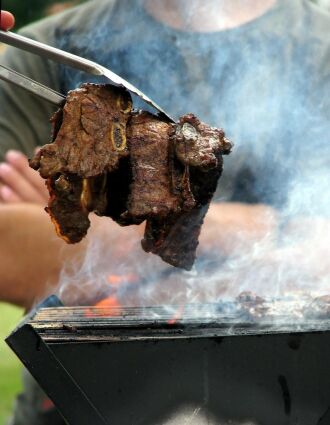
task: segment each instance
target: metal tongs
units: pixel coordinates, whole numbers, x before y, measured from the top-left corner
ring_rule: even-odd
[[[14,33],[0,30],[0,42],[13,46],[59,63],[67,65],[93,75],[104,76],[117,86],[123,87],[139,97],[158,111],[162,115],[174,123],[174,119],[159,106],[141,91],[118,75],[101,65],[95,62],[67,52],[62,50]],[[0,64],[0,79],[7,81],[23,88],[56,105],[62,105],[65,99],[65,96],[39,83]]]

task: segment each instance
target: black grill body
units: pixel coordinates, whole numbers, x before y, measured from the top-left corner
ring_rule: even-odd
[[[177,321],[171,320],[152,308],[137,312],[128,308],[120,313],[92,308],[67,308],[53,302],[50,308],[39,307],[7,338],[7,342],[50,397],[69,425],[169,425],[198,424],[314,425],[330,425],[330,322],[325,320],[309,322],[304,328],[295,323],[276,326],[269,322],[255,324],[250,321],[235,323],[220,315],[204,320],[189,315]]]

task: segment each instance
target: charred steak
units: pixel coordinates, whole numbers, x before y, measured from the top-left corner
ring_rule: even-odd
[[[54,142],[43,147],[34,159],[30,163],[31,167],[38,169],[42,177],[47,178],[60,174],[72,173],[84,178],[96,176],[107,171],[114,171],[118,166],[120,158],[128,155],[126,140],[126,125],[130,115],[132,105],[131,98],[128,92],[110,85],[85,84],[79,89],[69,92],[65,105],[60,114],[56,113],[52,120],[55,133]]]
[[[179,208],[170,213],[164,221],[158,217],[147,220],[145,235],[142,244],[144,250],[157,254],[165,261],[175,266],[190,270],[195,260],[195,254],[202,225],[210,203],[217,186],[218,180],[221,176],[223,163],[221,154],[228,154],[231,149],[231,145],[225,138],[224,132],[220,129],[212,128],[201,122],[191,113],[180,118],[179,122],[172,130],[171,145],[174,152],[171,159],[170,171],[172,175],[172,190],[177,193],[181,203]]]
[[[53,142],[45,145],[30,162],[31,167],[39,171],[40,175],[47,180],[50,198],[46,211],[50,214],[58,235],[69,243],[79,242],[86,234],[90,223],[88,217],[89,212],[110,217],[121,225],[138,224],[146,220],[146,227],[142,246],[144,250],[158,255],[169,264],[189,270],[193,265],[201,227],[222,171],[222,155],[230,153],[231,145],[222,130],[208,126],[192,114],[184,115],[175,125],[148,112],[132,111],[131,97],[126,90],[108,85],[83,84],[80,89],[69,92],[64,108],[56,113],[52,119],[53,127]]]

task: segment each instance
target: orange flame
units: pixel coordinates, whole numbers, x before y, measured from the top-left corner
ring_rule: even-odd
[[[128,273],[130,274],[119,275],[117,274],[113,274],[109,275],[107,279],[109,284],[113,286],[119,286],[123,284],[131,283],[135,283],[138,282],[139,279],[137,275],[132,273]]]
[[[122,314],[121,304],[116,296],[110,296],[108,297],[103,299],[97,303],[92,307],[86,308],[85,313],[86,317],[91,317],[89,318],[98,317],[111,317],[118,316]]]
[[[114,311],[115,315],[116,315],[120,314],[121,310],[121,306],[116,296],[110,296],[98,302],[94,307],[95,308],[111,308],[118,309],[118,313],[117,311]]]
[[[172,318],[167,321],[168,325],[173,325],[177,323],[177,322],[182,316],[184,308],[184,305],[180,305],[174,314],[173,318]]]
[[[86,317],[109,317],[118,316],[122,314],[122,307],[116,293],[118,289],[121,285],[133,284],[139,281],[139,276],[133,273],[120,275],[121,274],[112,274],[108,276],[107,281],[113,288],[114,293],[96,303],[93,307],[90,307],[85,310]]]

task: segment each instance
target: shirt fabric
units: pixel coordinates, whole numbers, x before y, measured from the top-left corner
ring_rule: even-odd
[[[279,208],[285,205],[305,213],[311,209],[314,183],[318,181],[317,211],[329,211],[327,199],[330,158],[329,140],[330,80],[330,43],[329,38],[330,14],[305,0],[278,0],[274,7],[260,17],[237,28],[210,33],[197,33],[173,29],[152,18],[144,9],[141,1],[125,0],[98,0],[92,1],[58,16],[52,17],[25,28],[22,33],[28,36],[96,61],[108,67],[138,87],[176,118],[183,113],[193,112],[202,120],[212,125],[224,128],[227,135],[235,144],[233,152],[225,161],[225,168],[216,199],[256,203],[267,203]],[[20,89],[1,82],[0,94],[2,101],[0,107],[0,156],[12,147],[31,155],[34,146],[46,144],[50,136],[49,116],[55,108]],[[9,47],[1,58],[2,63],[62,93],[89,81],[100,82],[104,80]],[[302,187],[310,194],[308,202],[291,195]],[[135,107],[147,107],[135,99]]]

